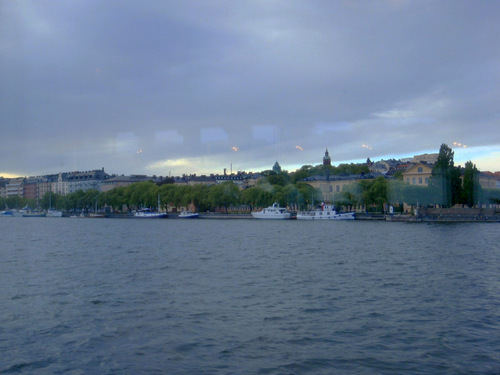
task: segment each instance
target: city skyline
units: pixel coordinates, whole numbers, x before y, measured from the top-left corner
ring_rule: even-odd
[[[454,149],[456,166],[470,160],[483,172],[500,170],[500,142],[498,100],[500,54],[495,37],[500,33],[498,2],[443,1],[433,2],[385,0],[374,2],[303,2],[285,1],[263,2],[132,2],[41,2],[28,0],[4,3],[0,9],[0,119],[2,146],[0,150],[0,177],[30,176],[105,167],[117,175],[140,171],[146,175],[219,174],[225,169],[256,171],[269,169],[276,160],[289,172],[307,164],[317,164],[327,147],[334,164],[405,157],[425,153],[437,153],[442,142]]]

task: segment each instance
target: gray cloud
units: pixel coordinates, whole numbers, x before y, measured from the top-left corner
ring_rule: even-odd
[[[270,168],[276,159],[285,167],[319,162],[327,146],[334,162],[379,157],[390,154],[410,154],[438,149],[440,144],[459,140],[473,147],[500,145],[498,98],[500,53],[498,47],[500,5],[495,2],[448,1],[310,2],[282,1],[271,2],[193,1],[174,2],[92,1],[80,2],[8,1],[0,7],[0,119],[1,130],[0,173],[31,174],[105,167],[107,171],[119,173],[218,172],[232,163],[239,170]]]

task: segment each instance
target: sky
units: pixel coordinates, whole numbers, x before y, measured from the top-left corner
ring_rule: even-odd
[[[500,2],[495,0],[358,0],[252,0],[154,1],[146,0],[13,0],[0,2],[0,176],[32,176],[62,172],[105,168],[107,173],[168,176],[267,170],[277,161],[289,172],[307,164],[320,164],[327,148],[334,164],[405,157],[426,153],[437,153],[443,142],[454,149],[456,165],[471,159],[481,171],[500,171]]]

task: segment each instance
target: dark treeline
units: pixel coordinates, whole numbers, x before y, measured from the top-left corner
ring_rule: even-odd
[[[173,180],[165,180],[158,184],[151,181],[140,182],[101,193],[96,190],[80,191],[64,196],[49,192],[37,202],[18,197],[0,198],[0,209],[28,207],[46,209],[50,206],[65,211],[93,211],[97,207],[101,209],[106,206],[118,211],[143,207],[157,207],[159,197],[162,208],[180,208],[192,205],[201,212],[216,210],[226,212],[243,206],[250,210],[271,205],[275,202],[296,210],[306,209],[322,201],[321,192],[301,180],[313,175],[360,174],[369,172],[367,167],[353,164],[342,164],[337,167],[321,165],[314,166],[306,165],[291,173],[284,171],[279,173],[269,170],[261,172],[263,177],[257,181],[256,186],[242,189],[232,182],[226,182],[210,186],[204,185],[181,185],[173,184]],[[335,195],[335,205],[340,209],[349,210],[362,207],[369,211],[384,212],[389,204],[394,206],[397,211],[403,211],[403,203],[413,206],[438,205],[442,207],[450,207],[456,204],[462,204],[470,207],[485,203],[500,203],[500,189],[481,189],[478,180],[478,170],[471,162],[467,162],[463,170],[453,164],[453,153],[449,147],[443,144],[440,149],[440,153],[428,186],[417,186],[404,183],[401,177],[392,179],[381,177],[371,180],[364,180],[345,186],[342,192]]]

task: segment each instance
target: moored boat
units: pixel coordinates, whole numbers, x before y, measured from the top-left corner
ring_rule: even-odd
[[[160,201],[160,197],[158,194],[158,199],[157,210],[155,211],[150,208],[146,208],[140,209],[134,212],[133,215],[134,218],[167,218],[168,214],[165,212],[160,212],[160,206],[161,208]]]
[[[61,211],[54,209],[49,209],[46,214],[46,217],[62,217],[63,215],[62,211]]]
[[[34,210],[36,211],[28,211],[22,214],[22,217],[44,217],[48,214],[46,212],[38,211]]]
[[[0,211],[0,217],[13,217],[14,215],[14,211],[10,210],[6,210],[4,211]]]
[[[50,190],[49,192],[49,207],[46,216],[49,217],[62,217],[63,215],[62,211],[52,208],[51,201],[51,196],[52,194]]]
[[[190,219],[197,218],[199,217],[199,213],[190,211],[182,211],[179,215],[178,217],[181,218],[185,218]]]
[[[153,211],[150,209],[140,209],[142,210],[137,210],[133,215],[134,218],[167,218],[169,214],[155,211]]]
[[[260,211],[251,213],[254,218],[259,219],[289,219],[291,218],[291,214],[287,209],[283,207],[279,207],[279,203],[274,203],[273,205],[266,208],[264,208]]]
[[[355,212],[338,213],[333,205],[323,203],[317,209],[313,210],[305,211],[301,211],[297,213],[297,219],[300,220],[355,220]]]

